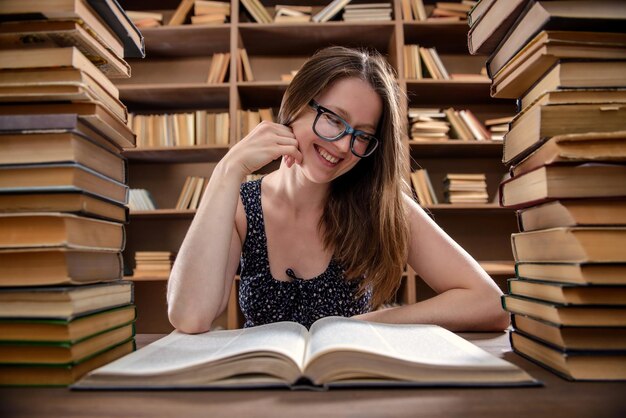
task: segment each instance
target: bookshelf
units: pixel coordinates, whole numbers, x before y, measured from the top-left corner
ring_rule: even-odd
[[[281,80],[281,75],[297,69],[317,49],[332,45],[374,47],[386,56],[398,73],[398,81],[406,96],[402,107],[468,108],[481,120],[512,115],[515,111],[513,101],[495,101],[489,97],[489,81],[441,80],[407,80],[403,73],[403,45],[410,44],[436,48],[450,73],[478,73],[486,58],[467,54],[466,38],[468,27],[466,22],[402,21],[401,0],[392,0],[392,20],[380,22],[273,23],[260,24],[253,21],[239,0],[231,0],[230,22],[218,25],[196,25],[166,26],[142,30],[146,45],[146,59],[131,61],[133,77],[116,83],[129,111],[139,113],[158,113],[199,110],[230,113],[230,146],[237,142],[236,127],[238,110],[272,108],[276,114],[288,82]],[[131,221],[127,228],[126,262],[134,268],[134,251],[177,251],[196,211],[173,209],[186,177],[191,176],[209,177],[216,164],[228,152],[228,147],[218,146],[168,147],[129,150],[125,154],[129,161],[130,187],[149,189],[158,209],[151,212],[131,212]],[[426,207],[437,223],[479,261],[502,287],[514,272],[509,237],[517,228],[513,211],[500,208],[495,203],[455,205],[441,204]],[[469,173],[486,173],[490,202],[506,170],[501,162],[502,144],[496,141],[410,141],[408,135],[405,142],[411,153],[412,170],[419,166],[428,169],[438,196],[443,202],[443,179],[448,172]],[[171,329],[167,320],[165,301],[166,278],[156,277],[137,281],[136,296],[139,309],[138,332],[166,332]],[[398,302],[409,303],[429,297],[432,293],[409,268],[398,295]],[[230,52],[230,67],[224,83],[213,85],[205,84],[212,54]],[[159,0],[148,3],[137,0],[122,0],[121,4],[127,10],[147,10],[162,12],[166,23],[178,5],[179,0]],[[255,81],[237,81],[238,48],[246,48]],[[228,308],[219,320],[229,328],[242,323],[234,292]],[[276,4],[313,6],[313,15],[331,1],[311,0],[305,2],[289,0],[272,1],[261,1],[270,12]],[[380,3],[375,0],[352,0],[351,4]],[[425,0],[427,12],[433,9],[435,1]],[[274,162],[261,171],[268,172],[278,167]]]

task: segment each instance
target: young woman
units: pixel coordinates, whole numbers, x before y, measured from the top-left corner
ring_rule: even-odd
[[[208,331],[213,320],[225,309],[236,270],[241,265],[239,302],[248,327],[283,320],[297,321],[308,327],[320,317],[332,315],[350,316],[376,322],[437,324],[452,330],[501,330],[509,325],[508,315],[500,308],[500,290],[475,260],[439,228],[414,200],[404,178],[410,160],[401,141],[403,122],[399,105],[400,94],[392,69],[379,53],[330,46],[313,55],[297,73],[283,97],[277,123],[262,122],[230,150],[215,167],[197,213],[178,254],[168,285],[169,319],[182,332],[197,333]],[[407,262],[439,295],[417,304],[382,310],[372,310],[393,296],[399,285],[402,269]],[[282,156],[280,168],[259,180],[242,184],[244,177]]]

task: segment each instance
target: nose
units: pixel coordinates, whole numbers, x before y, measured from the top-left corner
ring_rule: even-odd
[[[344,156],[351,152],[350,150],[351,144],[352,136],[353,135],[346,132],[341,138],[337,140],[332,142],[332,143],[336,149],[344,155]]]

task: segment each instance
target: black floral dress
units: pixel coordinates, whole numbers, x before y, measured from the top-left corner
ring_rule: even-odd
[[[244,328],[280,321],[295,321],[309,328],[318,318],[335,315],[348,317],[369,311],[371,292],[367,291],[358,296],[359,280],[346,280],[344,268],[333,258],[323,273],[311,279],[301,279],[290,269],[286,272],[292,281],[277,280],[271,275],[268,257],[266,236],[261,201],[261,179],[242,184],[240,191],[247,221],[247,234],[242,248],[239,295],[239,304],[245,319]]]

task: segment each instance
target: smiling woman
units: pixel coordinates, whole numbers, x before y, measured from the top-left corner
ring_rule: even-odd
[[[393,70],[379,53],[332,46],[318,52],[302,66],[283,97],[277,123],[263,122],[232,148],[216,167],[174,266],[168,288],[169,317],[173,325],[181,331],[195,333],[207,331],[213,321],[226,307],[234,275],[240,265],[240,305],[248,327],[288,319],[308,326],[321,317],[333,315],[352,316],[373,321],[400,323],[433,323],[455,330],[502,329],[508,325],[508,315],[500,308],[498,288],[474,260],[432,221],[413,200],[404,177],[409,159],[401,142],[403,124],[399,107],[400,95]],[[399,285],[403,267],[407,262],[440,295],[413,305],[377,311],[372,310],[393,296]],[[241,184],[244,177],[282,156],[280,168],[260,180]]]

